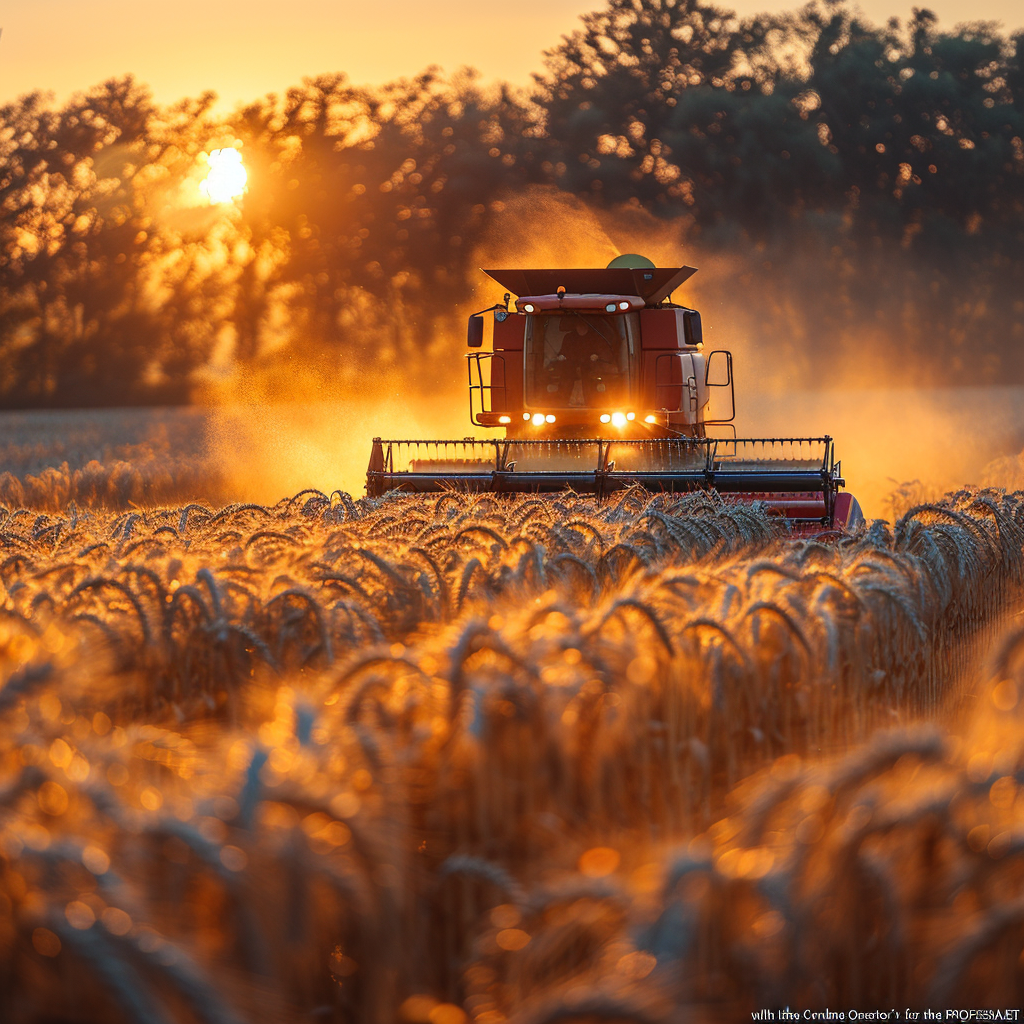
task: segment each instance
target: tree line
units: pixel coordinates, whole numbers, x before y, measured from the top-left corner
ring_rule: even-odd
[[[600,214],[640,211],[678,239],[681,257],[692,249],[731,257],[729,277],[705,285],[713,299],[757,308],[757,329],[802,356],[805,370],[819,373],[850,345],[890,360],[894,378],[974,383],[1019,379],[1024,367],[1024,39],[983,22],[942,31],[928,10],[881,27],[866,23],[846,2],[816,2],[794,12],[742,19],[699,0],[611,0],[549,50],[531,88],[485,87],[469,69],[447,77],[435,69],[379,87],[356,87],[342,74],[311,78],[287,91],[218,116],[213,93],[162,106],[132,77],[111,80],[56,107],[36,93],[0,108],[0,402],[4,407],[184,402],[201,382],[248,368],[331,367],[335,385],[391,370],[413,377],[435,361],[453,325],[452,309],[470,296],[481,250],[509,201],[538,188],[568,194]],[[205,153],[239,145],[249,174],[248,193],[235,205],[210,207],[197,192]]]

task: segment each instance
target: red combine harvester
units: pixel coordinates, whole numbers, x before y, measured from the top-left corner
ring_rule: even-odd
[[[367,475],[367,495],[380,496],[393,489],[423,493],[448,489],[503,492],[554,492],[569,488],[601,497],[638,483],[653,491],[710,490],[742,502],[762,501],[801,532],[853,529],[863,518],[855,497],[840,490],[845,484],[831,438],[736,438],[732,424],[735,414],[731,352],[720,350],[704,353],[700,312],[668,301],[673,291],[697,271],[692,267],[659,268],[643,257],[627,254],[602,269],[491,270],[485,272],[507,291],[503,302],[469,317],[468,346],[477,350],[483,345],[484,313],[493,312],[493,351],[468,354],[470,418],[475,427],[494,427],[506,435],[492,440],[408,441],[374,439]],[[729,416],[708,417],[713,394]],[[726,436],[708,437],[709,427]],[[509,310],[510,294],[519,296]]]

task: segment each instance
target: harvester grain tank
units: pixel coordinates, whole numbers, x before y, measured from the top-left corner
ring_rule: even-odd
[[[507,291],[502,302],[469,317],[467,347],[482,350],[485,314],[493,313],[492,350],[468,353],[470,420],[475,427],[496,429],[495,439],[414,441],[374,439],[367,477],[367,495],[379,496],[393,489],[424,493],[449,488],[510,493],[559,491],[567,488],[601,497],[638,483],[652,490],[684,491],[709,490],[744,502],[761,501],[802,529],[850,529],[863,518],[857,502],[844,488],[831,437],[737,439],[733,425],[735,413],[732,353],[724,349],[705,352],[699,311],[670,301],[671,294],[697,271],[692,267],[660,268],[643,257],[627,254],[602,269],[512,269],[484,271]]]

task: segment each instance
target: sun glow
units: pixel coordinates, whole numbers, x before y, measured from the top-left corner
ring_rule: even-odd
[[[246,191],[247,173],[238,150],[230,148],[212,150],[206,158],[210,168],[208,175],[199,185],[200,190],[209,200],[211,204],[227,203],[240,196]]]

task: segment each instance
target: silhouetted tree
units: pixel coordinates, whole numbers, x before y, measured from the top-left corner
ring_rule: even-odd
[[[189,143],[212,100],[212,94],[161,112],[147,93],[129,77],[109,82],[70,101],[60,112],[49,111],[35,94],[0,110],[0,123],[4,124],[0,199],[0,359],[6,404],[101,405],[186,398],[189,372],[206,362],[212,341],[203,325],[211,313],[206,303],[187,307],[194,280],[179,269],[189,256],[187,240],[160,224],[161,200],[195,143]]]

